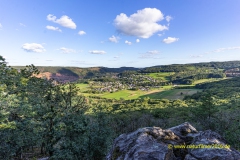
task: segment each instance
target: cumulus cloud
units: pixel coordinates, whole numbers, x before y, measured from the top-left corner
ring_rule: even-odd
[[[173,19],[172,18],[171,16],[166,16],[166,21],[169,22]]]
[[[32,52],[41,53],[45,51],[46,51],[42,45],[41,44],[33,43],[26,43],[22,45],[22,49],[23,49],[28,52]]]
[[[47,20],[50,21],[51,21],[60,25],[64,27],[72,29],[76,29],[77,26],[76,25],[73,21],[72,19],[65,15],[64,14],[61,18],[57,19],[57,17],[51,14],[50,13],[47,17]]]
[[[136,39],[136,43],[139,43],[141,41],[138,39]]]
[[[126,35],[135,36],[143,38],[148,38],[152,36],[155,33],[159,31],[167,30],[169,28],[166,26],[156,23],[164,19],[164,16],[161,11],[155,8],[146,8],[144,9],[136,11],[138,12],[133,14],[128,17],[126,14],[122,13],[119,15],[117,15],[114,21],[114,24],[118,32],[119,32]]]
[[[126,40],[125,43],[129,45],[131,45],[133,43]]]
[[[179,40],[179,38],[172,37],[168,37],[169,38],[165,38],[163,41],[164,43],[169,44],[175,42]]]
[[[85,35],[87,33],[84,31],[79,31],[78,34],[81,35]]]
[[[145,53],[141,54],[142,55],[138,58],[148,59],[149,58],[155,58],[153,59],[159,58],[155,56],[158,56],[160,53],[160,51],[156,50],[151,50],[153,51],[149,51]]]
[[[109,38],[109,41],[116,43],[118,42],[119,37],[115,37],[113,34],[113,36]]]
[[[57,27],[51,26],[46,26],[47,29],[50,30],[62,32],[62,30]]]
[[[67,53],[65,54],[71,53],[75,53],[77,52],[73,49],[62,47],[63,48],[58,49],[62,51],[62,53]]]
[[[106,54],[106,52],[101,50],[91,50],[93,51],[89,51],[89,53],[94,54]]]

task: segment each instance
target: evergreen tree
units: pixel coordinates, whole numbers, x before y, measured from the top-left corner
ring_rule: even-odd
[[[210,93],[206,93],[203,97],[201,97],[200,103],[194,105],[198,105],[197,106],[192,108],[192,112],[194,116],[193,115],[193,120],[201,123],[202,126],[204,126],[204,129],[214,129],[214,123],[216,119],[214,115],[218,111],[217,107],[214,103],[214,97],[212,97]]]

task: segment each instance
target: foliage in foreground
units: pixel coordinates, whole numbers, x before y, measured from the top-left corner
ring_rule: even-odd
[[[110,142],[112,133],[108,126],[109,126],[107,116],[99,112],[95,112],[94,115],[86,115],[85,112],[88,107],[85,97],[77,96],[78,90],[73,84],[63,85],[61,84],[54,86],[52,82],[31,76],[39,71],[33,66],[28,66],[19,72],[18,71],[7,66],[3,58],[1,57],[1,63],[0,69],[1,81],[0,129],[0,139],[1,143],[0,148],[0,159],[11,159],[13,158],[22,159],[26,158],[27,153],[32,153],[32,158],[37,149],[42,155],[46,155],[53,159],[101,159],[104,157]]]
[[[146,98],[134,100],[125,100],[90,99],[77,95],[79,90],[72,84],[63,85],[61,84],[55,85],[50,81],[43,80],[32,76],[32,74],[37,74],[38,70],[33,66],[28,66],[19,72],[7,66],[4,60],[0,56],[0,82],[1,86],[0,103],[0,159],[23,159],[27,157],[31,158],[36,157],[35,153],[41,153],[41,155],[48,156],[52,159],[104,159],[114,137],[127,132],[131,132],[141,127],[150,126],[158,126],[162,128],[167,128],[188,121],[194,125],[199,130],[211,129],[218,132],[226,138],[231,146],[240,149],[240,123],[239,94],[234,93],[226,99],[214,95],[210,92],[199,96],[197,100],[192,99],[195,97],[189,97],[184,101],[178,100],[154,99]],[[218,87],[220,91],[224,91],[222,87]]]

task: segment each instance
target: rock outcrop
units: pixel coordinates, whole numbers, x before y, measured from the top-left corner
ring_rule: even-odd
[[[204,131],[197,131],[192,125],[187,122],[183,123],[183,124],[164,130],[158,127],[149,127],[138,129],[137,131],[127,134],[123,134],[116,138],[113,145],[111,150],[105,159],[110,160],[182,160],[180,159],[187,160],[240,160],[240,152],[231,147],[226,141],[226,140],[217,133],[210,130]]]

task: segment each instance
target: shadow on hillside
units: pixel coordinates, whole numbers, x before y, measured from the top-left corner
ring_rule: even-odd
[[[202,91],[199,89],[182,89],[174,88],[176,89],[161,91],[152,93],[140,96],[139,98],[143,98],[148,97],[152,99],[163,99],[176,100],[178,99],[183,100],[187,95],[188,97],[196,94]]]
[[[57,73],[53,73],[50,77],[50,78],[60,82],[66,83],[67,82],[73,82],[78,80],[79,78],[79,76],[77,74],[70,70],[65,68],[62,68],[58,70]]]
[[[64,68],[60,68],[62,69],[58,70],[58,73],[63,74],[69,76],[79,77],[78,74],[75,73],[69,69]]]
[[[165,91],[158,91],[160,92],[156,92],[148,94],[146,94],[138,97],[142,99],[148,97],[152,99],[162,99],[163,97],[163,92]]]

